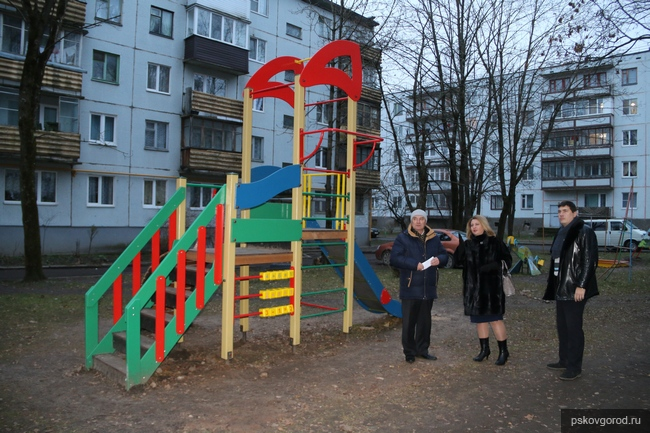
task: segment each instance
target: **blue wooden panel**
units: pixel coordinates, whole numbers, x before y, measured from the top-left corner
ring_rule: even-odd
[[[263,179],[247,184],[242,184],[238,185],[236,195],[236,207],[239,209],[249,209],[260,205],[268,201],[277,195],[289,189],[300,186],[301,182],[301,169],[300,165],[291,165],[278,170]]]

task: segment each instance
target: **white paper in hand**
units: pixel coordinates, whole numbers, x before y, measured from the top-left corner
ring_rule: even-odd
[[[435,258],[435,256],[432,256],[424,262],[423,261],[423,265],[424,269],[428,269],[431,265],[432,267],[431,260]]]

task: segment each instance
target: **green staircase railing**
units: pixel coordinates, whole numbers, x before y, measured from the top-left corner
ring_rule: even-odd
[[[207,227],[210,221],[214,218],[217,205],[226,203],[226,188],[222,187],[185,232],[181,238],[176,241],[157,267],[151,273],[123,309],[123,313],[100,340],[100,324],[99,303],[105,298],[111,287],[176,210],[185,203],[186,187],[181,187],[118,258],[108,270],[85,295],[86,329],[86,368],[92,368],[95,355],[114,353],[113,333],[126,331],[126,373],[125,384],[127,389],[147,381],[161,363],[156,360],[156,347],[155,343],[141,356],[141,311],[152,306],[152,299],[156,290],[156,280],[161,276],[167,279],[172,271],[176,268],[178,251],[190,249],[197,240],[200,227]],[[176,316],[165,326],[164,337],[164,356],[166,357],[182,336],[176,329]],[[185,302],[185,331],[201,311],[196,305],[196,292],[193,292]],[[204,295],[207,304],[218,288],[214,281],[214,266],[205,274]]]

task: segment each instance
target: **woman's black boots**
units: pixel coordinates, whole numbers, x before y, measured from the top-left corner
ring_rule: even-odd
[[[495,365],[504,365],[507,361],[509,354],[507,346],[507,340],[502,340],[504,341],[496,341],[498,342],[499,350],[499,356],[496,362],[495,361]]]
[[[489,358],[490,353],[491,353],[489,345],[489,338],[479,338],[481,350],[479,354],[472,359],[475,361],[480,362],[484,360],[485,359]]]

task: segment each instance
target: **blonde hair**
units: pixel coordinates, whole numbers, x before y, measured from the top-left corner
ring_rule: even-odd
[[[468,239],[471,239],[472,235],[471,228],[471,224],[472,220],[477,220],[481,225],[488,236],[496,236],[495,232],[491,227],[486,217],[482,215],[475,215],[467,222],[466,229],[466,234]]]

